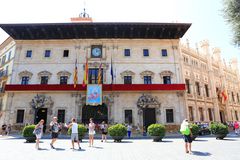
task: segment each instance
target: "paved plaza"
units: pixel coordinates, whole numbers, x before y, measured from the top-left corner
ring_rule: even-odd
[[[76,160],[74,159],[83,160],[161,160],[159,159],[168,160],[202,160],[206,159],[217,160],[240,160],[240,137],[230,136],[223,140],[217,140],[213,137],[201,137],[196,139],[198,140],[193,142],[193,153],[192,155],[184,153],[184,144],[182,138],[167,138],[162,141],[164,142],[154,142],[150,139],[126,139],[121,143],[114,143],[112,139],[105,143],[101,142],[98,138],[95,142],[92,148],[88,147],[88,142],[85,138],[81,144],[82,150],[74,150],[70,149],[71,147],[70,140],[65,138],[57,141],[55,145],[56,149],[50,149],[50,139],[43,139],[40,144],[41,150],[37,150],[34,148],[35,144],[33,143],[25,143],[25,140],[21,138],[9,137],[0,137],[0,152],[1,150],[0,159],[3,160],[72,160]]]

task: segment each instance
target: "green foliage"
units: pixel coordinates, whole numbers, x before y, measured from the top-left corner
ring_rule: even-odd
[[[78,124],[78,136],[80,137],[84,137],[87,131],[87,129],[84,125],[80,124]],[[70,135],[72,131],[72,130],[71,126],[68,130],[68,134]]]
[[[227,21],[232,27],[233,33],[234,33],[233,37],[233,41],[234,43],[239,45],[240,41],[240,0],[224,0],[224,7],[223,9],[224,17]]]
[[[200,129],[198,125],[194,124],[190,124],[191,131],[194,136],[198,136],[199,135],[199,131]]]
[[[108,128],[109,135],[112,136],[125,136],[127,133],[127,129],[124,125],[120,124],[115,124],[117,125],[114,125]]]
[[[23,137],[35,137],[35,134],[34,136],[33,132],[35,128],[35,125],[27,125],[29,126],[25,126],[23,129],[22,133]]]
[[[159,136],[164,137],[165,135],[166,130],[164,125],[158,124],[151,124],[147,129],[148,134],[151,136]]]
[[[212,134],[219,135],[225,135],[229,133],[228,130],[228,126],[225,125],[220,123],[212,123],[210,126],[210,130]]]

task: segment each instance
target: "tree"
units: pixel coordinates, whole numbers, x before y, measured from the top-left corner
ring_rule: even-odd
[[[231,26],[233,31],[233,43],[239,46],[240,44],[240,0],[224,0],[224,7],[223,11],[224,13],[224,17]]]

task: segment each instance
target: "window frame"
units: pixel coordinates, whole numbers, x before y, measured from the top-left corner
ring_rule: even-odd
[[[63,58],[68,58],[69,56],[69,52],[71,52],[67,49],[63,50]],[[65,55],[66,54],[68,55]]]
[[[126,57],[130,57],[131,55],[131,50],[129,49],[124,49],[124,56]]]
[[[27,50],[26,53],[25,57],[28,58],[32,58],[32,50]]]
[[[68,84],[68,76],[61,76],[59,78],[60,79],[60,85],[65,85]],[[65,80],[63,81],[63,80]],[[63,78],[64,77],[64,78]],[[66,81],[66,82],[65,82]],[[63,83],[64,82],[64,83]]]
[[[163,84],[167,84],[171,84],[171,76],[166,76],[168,75],[164,76],[163,77]],[[165,83],[165,82],[166,82],[167,83]]]
[[[166,123],[174,123],[174,109],[169,108],[165,109]],[[172,111],[170,112],[170,110]],[[171,115],[170,115],[171,114]],[[169,117],[170,116],[170,117]]]
[[[21,85],[28,85],[29,83],[30,77],[28,76],[22,76],[21,79]]]
[[[132,76],[131,75],[127,75],[123,77],[124,83],[125,84],[132,84]]]
[[[50,58],[51,56],[51,51],[52,50],[49,49],[45,50],[44,55],[45,58]],[[48,56],[48,54],[49,54],[49,55]]]
[[[49,77],[47,76],[41,76],[40,79],[41,77],[40,82],[40,84],[46,84],[44,85],[48,84]],[[45,78],[47,79],[42,79]]]
[[[62,122],[61,123],[65,123],[66,111],[65,109],[58,109],[57,113],[58,123]],[[63,112],[62,111],[63,111]],[[62,112],[62,113],[61,112]]]
[[[128,123],[132,124],[133,120],[133,110],[131,109],[125,109],[124,112],[124,121],[127,125]],[[127,114],[125,113],[130,112]],[[127,115],[127,116],[126,117],[126,115]]]
[[[16,123],[23,123],[24,122],[25,110],[23,109],[17,109],[17,112]],[[21,110],[22,113],[21,114],[19,113]],[[20,116],[22,117],[19,117]]]
[[[149,76],[145,75],[147,76],[143,76],[144,82],[144,84],[152,84],[152,78],[153,77]]]
[[[168,54],[167,49],[161,49],[161,53],[162,57],[168,57]]]
[[[149,49],[143,49],[143,56],[145,57],[149,57]]]

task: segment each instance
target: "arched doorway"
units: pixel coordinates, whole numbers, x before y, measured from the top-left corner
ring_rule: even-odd
[[[82,109],[82,123],[87,124],[85,123],[89,123],[89,119],[92,118],[93,118],[95,123],[102,123],[102,121],[108,122],[108,109],[106,104],[104,103],[101,105],[94,106],[90,105],[84,105]]]
[[[138,112],[139,115],[142,116],[142,121],[143,127],[146,131],[148,126],[157,122],[157,118],[156,115],[160,113],[160,108],[161,104],[158,102],[157,97],[153,97],[152,95],[147,95],[143,94],[138,100],[137,102]]]

